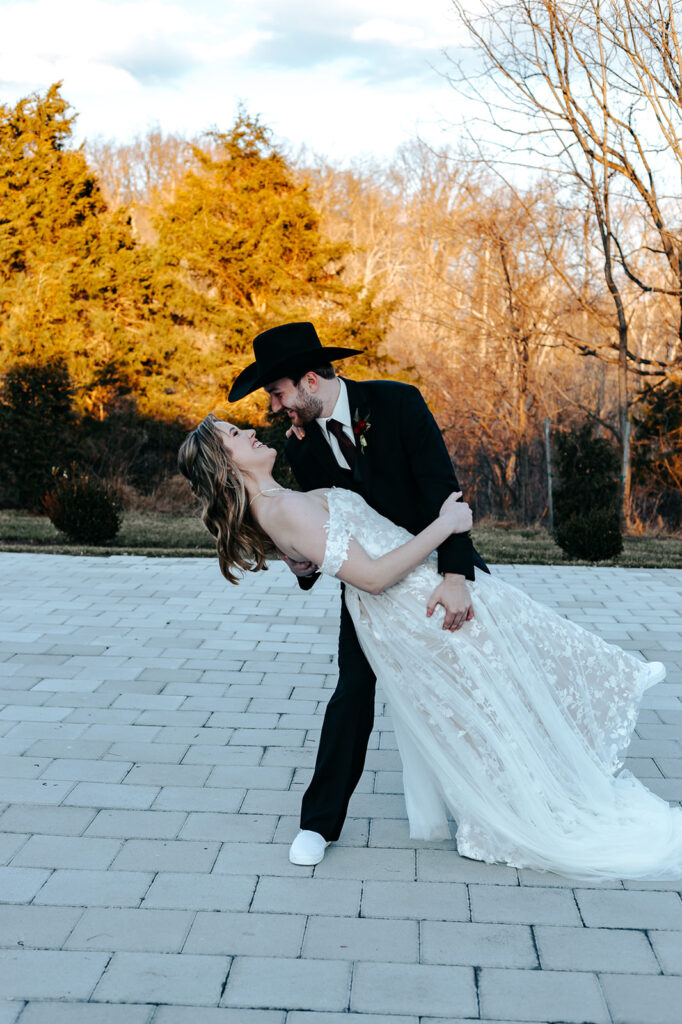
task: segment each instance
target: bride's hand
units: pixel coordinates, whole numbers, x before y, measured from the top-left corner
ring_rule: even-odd
[[[461,491],[450,494],[441,507],[439,514],[439,518],[444,518],[451,527],[451,533],[464,533],[469,531],[472,527],[473,519],[471,510],[468,504],[457,500],[463,495]]]

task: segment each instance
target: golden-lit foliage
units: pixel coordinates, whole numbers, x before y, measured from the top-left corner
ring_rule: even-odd
[[[534,520],[546,511],[544,420],[556,425],[589,418],[618,441],[618,323],[604,278],[598,222],[579,195],[546,176],[521,189],[446,148],[435,152],[419,140],[404,146],[389,165],[360,164],[345,169],[286,155],[265,126],[242,111],[231,128],[188,141],[153,130],[126,146],[100,141],[80,149],[72,144],[73,115],[57,86],[0,111],[0,375],[19,365],[64,361],[73,383],[77,414],[89,421],[89,463],[140,487],[148,466],[170,464],[173,430],[227,405],[226,395],[235,376],[251,359],[251,341],[258,332],[284,320],[311,319],[325,344],[364,348],[362,357],[342,363],[347,376],[408,378],[422,387],[444,431],[458,471],[477,513]],[[642,494],[676,487],[682,468],[679,415],[671,428],[659,394],[677,397],[675,297],[646,292],[621,273],[619,283],[628,322],[637,486]],[[613,216],[645,271],[647,233],[630,204],[614,202]],[[255,394],[229,410],[234,419],[260,424],[281,440],[281,426],[267,424],[265,397]],[[134,474],[126,474],[125,451],[145,436]],[[108,461],[97,454],[103,445],[117,454]]]
[[[558,188],[549,174],[524,189],[507,185],[483,165],[417,141],[403,148],[388,168],[365,166],[348,170],[320,167],[305,171],[329,235],[353,243],[353,273],[373,282],[381,299],[397,302],[386,346],[395,363],[390,372],[419,382],[442,426],[457,467],[480,514],[513,515],[526,521],[542,513],[546,502],[544,419],[555,425],[590,418],[618,442],[617,389],[618,327],[605,282],[595,217],[572,191]],[[621,282],[630,326],[632,384],[635,425],[649,389],[675,377],[674,347],[675,327],[667,296],[643,296],[631,281]],[[620,225],[635,234],[638,221],[625,204],[618,211]],[[682,446],[677,438],[664,448],[677,466],[682,466]],[[638,488],[657,486],[640,472]]]
[[[56,85],[45,94],[20,101],[14,109],[0,108],[0,315],[1,370],[25,361],[40,362],[63,357],[76,385],[79,408],[103,416],[122,396],[135,392],[142,406],[152,404],[165,383],[149,380],[156,353],[162,348],[172,322],[164,309],[163,289],[158,289],[153,251],[136,241],[126,210],[108,211],[97,180],[82,151],[68,146],[74,118]]]
[[[118,197],[108,205],[84,151],[70,145],[74,117],[57,86],[0,110],[0,373],[18,362],[64,358],[75,384],[79,408],[100,418],[128,403],[143,414],[169,419],[196,417],[221,404],[235,375],[250,358],[250,341],[261,330],[287,319],[313,318],[327,344],[345,344],[351,339],[366,350],[369,364],[377,357],[387,320],[387,309],[374,303],[371,291],[347,279],[342,264],[349,247],[325,240],[305,186],[296,182],[291,168],[259,122],[242,113],[228,133],[213,133],[206,148],[187,146],[187,167],[179,160],[177,139],[167,148],[173,170],[164,176],[162,146],[156,146],[157,163],[146,203],[131,208],[117,202],[141,169],[129,159],[108,162],[107,194]],[[125,187],[116,187],[115,168],[125,173]],[[136,229],[136,219],[145,223],[145,232]],[[164,181],[172,186],[166,191],[155,186]]]

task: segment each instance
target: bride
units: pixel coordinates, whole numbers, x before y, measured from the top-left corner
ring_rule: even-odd
[[[383,517],[354,492],[338,488],[293,492],[276,483],[271,472],[277,453],[257,440],[254,429],[242,429],[210,415],[188,436],[179,452],[179,467],[202,502],[203,521],[216,539],[220,569],[229,582],[238,582],[239,570],[260,570],[274,550],[294,560],[308,560],[346,584],[346,603],[364,651],[388,699],[403,765],[405,797],[411,837],[429,840],[449,839],[448,813],[455,819],[457,851],[468,858],[556,872],[577,879],[615,878],[682,879],[682,812],[651,793],[622,764],[644,691],[665,677],[663,664],[643,662],[572,623],[493,576],[480,574],[471,585],[477,616],[456,632],[444,631],[424,607],[438,579],[434,551],[450,534],[471,528],[470,508],[454,493],[443,504],[439,517],[415,537]]]

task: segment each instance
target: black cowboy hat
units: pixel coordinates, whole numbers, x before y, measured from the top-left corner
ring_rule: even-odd
[[[313,324],[309,322],[286,323],[258,334],[253,343],[255,362],[246,367],[234,380],[227,400],[233,402],[282,377],[297,376],[337,359],[345,358],[363,351],[357,349],[322,346]]]

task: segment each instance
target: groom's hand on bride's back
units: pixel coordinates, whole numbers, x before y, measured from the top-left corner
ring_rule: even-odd
[[[293,573],[298,577],[306,577],[311,575],[319,570],[319,566],[311,561],[297,561],[291,558],[279,549],[277,549],[279,555]]]

